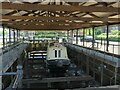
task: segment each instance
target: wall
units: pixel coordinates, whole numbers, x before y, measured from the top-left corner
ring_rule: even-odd
[[[95,78],[101,85],[119,84],[120,84],[120,58],[114,57],[110,55],[105,54],[104,52],[102,53],[98,51],[92,49],[86,48],[79,46],[71,44],[66,44],[66,45],[68,49],[68,55],[70,59],[80,67],[88,74]]]

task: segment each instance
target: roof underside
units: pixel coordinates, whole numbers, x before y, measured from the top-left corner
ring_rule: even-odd
[[[0,20],[1,21],[3,25],[13,28],[21,30],[67,30],[83,28],[88,27],[105,25],[107,24],[120,23],[120,14],[119,9],[120,11],[120,5],[119,7],[120,2],[96,2],[98,1],[90,2],[71,2],[59,1],[45,0],[41,0],[41,2],[22,2],[22,0],[21,1],[11,2],[2,2],[2,9],[1,7],[2,12],[0,13],[2,16],[2,18]]]

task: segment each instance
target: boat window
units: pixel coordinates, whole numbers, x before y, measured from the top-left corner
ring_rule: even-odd
[[[57,50],[55,50],[55,57],[57,57]]]
[[[61,50],[59,50],[59,57],[61,57]]]

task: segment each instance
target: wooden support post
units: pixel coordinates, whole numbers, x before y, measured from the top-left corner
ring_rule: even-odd
[[[76,44],[78,44],[78,30],[76,30]]]
[[[85,27],[83,30],[83,45],[84,47],[84,43],[85,33]]]
[[[19,32],[19,41],[21,41],[20,34],[20,29]]]
[[[68,39],[69,41],[69,30],[67,30],[67,40],[69,43]]]
[[[3,53],[1,48],[0,50],[0,54],[1,52],[0,59],[0,73],[3,73]],[[0,90],[2,90],[2,75],[0,75]]]
[[[19,34],[17,29],[17,41],[18,43]]]
[[[70,42],[71,43],[73,44],[73,30],[71,30],[70,37],[71,35]]]
[[[14,33],[14,45],[15,43],[15,30],[13,31]]]
[[[3,48],[5,48],[5,27],[3,26],[2,25],[3,29]]]
[[[108,50],[109,44],[109,25],[107,23],[107,30],[106,34],[107,32],[106,36],[107,34],[106,39],[107,43],[106,47],[106,51],[110,51]]]
[[[9,42],[11,46],[11,29],[9,27]]]
[[[94,39],[95,41],[94,36],[94,29],[95,29],[93,25],[92,31],[93,30],[92,34],[93,38],[92,43],[92,47],[94,50]]]

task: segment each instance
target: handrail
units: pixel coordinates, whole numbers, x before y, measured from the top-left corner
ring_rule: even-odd
[[[11,47],[11,48],[8,49],[0,53],[0,56],[2,56],[2,67],[4,68],[2,68],[4,72],[8,69],[9,69],[9,67],[18,59],[16,58],[20,58],[18,57],[22,54],[23,50],[27,47],[27,44],[23,43],[24,44],[20,43],[16,45]]]
[[[10,47],[5,48],[1,48],[3,52],[2,52],[1,54],[0,52],[0,56],[2,53],[4,54],[5,53],[18,46],[22,43],[21,42],[16,44],[10,46]]]
[[[105,52],[105,51],[102,51],[97,49],[94,49],[89,47],[81,46],[81,45],[77,45],[77,44],[71,44],[71,45],[75,45],[75,46],[82,47],[82,48],[85,48],[90,50],[93,50],[98,52],[107,54],[107,55],[114,55],[114,57],[120,58],[120,55],[118,55],[113,53]],[[69,43],[70,44],[70,43]]]
[[[115,42],[115,43],[111,42],[109,44],[107,44],[107,42],[105,41],[103,42],[103,41],[101,42],[100,41],[95,41],[95,42],[89,42],[90,45],[87,45],[88,42],[87,41],[85,47],[90,47],[90,48],[93,48],[97,50],[103,51],[108,53],[112,55],[119,56],[120,57],[120,56],[118,52],[115,51],[116,50],[115,47],[118,47],[119,48],[120,47],[120,42]],[[105,50],[107,48],[108,45],[108,51],[107,50]],[[94,47],[91,46],[94,44]],[[82,44],[81,46],[83,46]],[[90,43],[91,43],[91,44]],[[78,44],[79,45],[79,44]],[[104,50],[103,50],[104,49]]]
[[[78,50],[82,52],[83,49],[84,51],[84,52],[90,55],[91,55],[95,54],[96,56],[97,57],[102,58],[108,61],[111,61],[113,62],[112,66],[113,65],[119,67],[120,67],[120,63],[119,59],[120,61],[119,57],[116,57],[114,56],[114,60],[113,61],[111,57],[114,55],[112,55],[111,55],[107,53],[97,50],[90,48],[81,46],[74,44],[67,44],[66,46],[72,45],[70,46],[75,47],[73,48],[77,50],[80,49]],[[92,52],[90,53],[88,53],[88,50]],[[86,50],[87,50],[87,51],[86,52]],[[97,53],[96,54],[96,52],[97,52]],[[104,57],[104,55],[105,55],[105,56]],[[109,62],[109,63],[110,63],[111,62]],[[114,63],[114,62],[115,62],[116,63]]]
[[[22,65],[17,65],[17,70],[15,78],[13,80],[9,86],[9,87],[6,88],[6,90],[11,90],[13,88],[19,88],[20,86],[20,89],[22,85],[22,81],[21,83],[23,76],[23,72],[22,67],[23,69]]]
[[[21,44],[23,43],[21,42],[16,44],[15,44],[7,48],[3,49],[3,53],[7,52],[16,47],[20,45]]]

